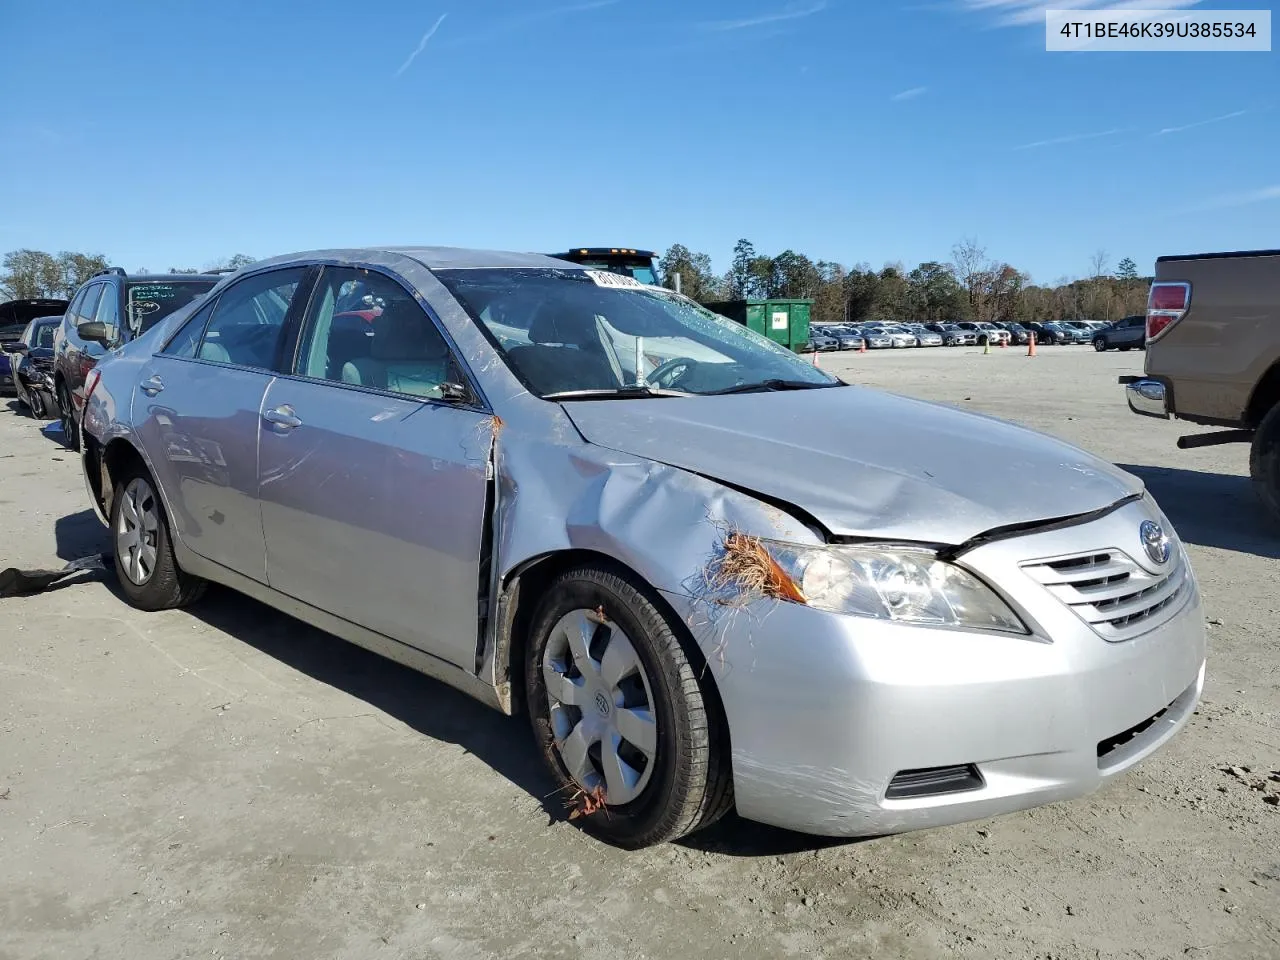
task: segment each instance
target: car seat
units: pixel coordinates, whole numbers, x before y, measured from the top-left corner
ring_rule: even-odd
[[[439,385],[447,379],[449,363],[448,346],[422,307],[411,300],[389,302],[374,322],[374,333],[368,357],[356,357],[342,366],[342,382],[381,389],[414,396],[440,397]]]
[[[597,330],[594,314],[583,311],[575,312],[561,303],[546,302],[540,306],[529,327],[530,344],[513,347],[506,352],[509,361],[537,393],[541,394],[573,390],[612,389],[622,385],[606,355]]]

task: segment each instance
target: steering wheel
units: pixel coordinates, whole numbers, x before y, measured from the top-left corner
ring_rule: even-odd
[[[656,383],[663,388],[670,389],[679,381],[683,379],[698,363],[695,359],[687,357],[675,357],[664,362],[654,369],[646,378],[647,382]]]

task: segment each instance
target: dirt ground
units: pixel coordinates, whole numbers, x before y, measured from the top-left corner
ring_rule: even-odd
[[[860,382],[1014,419],[1080,444],[1144,477],[1189,546],[1210,617],[1210,669],[1202,706],[1187,729],[1153,759],[1090,798],[991,821],[863,842],[828,843],[732,819],[681,844],[630,854],[597,844],[568,823],[535,758],[527,728],[432,682],[222,589],[213,591],[190,612],[135,613],[99,577],[32,598],[0,600],[0,958],[289,958],[692,957],[1231,958],[1280,958],[1280,782],[1268,778],[1280,769],[1280,533],[1268,529],[1244,478],[1248,451],[1237,445],[1178,451],[1174,439],[1193,428],[1135,417],[1125,407],[1116,374],[1140,372],[1142,356],[1059,346],[1028,360],[1020,350],[939,349],[821,356],[820,363]],[[50,566],[106,547],[104,532],[88,510],[77,461],[33,422],[0,406],[0,566]]]

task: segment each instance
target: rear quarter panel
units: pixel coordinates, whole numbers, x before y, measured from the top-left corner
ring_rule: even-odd
[[[1147,346],[1146,375],[1164,380],[1171,389],[1173,412],[1179,417],[1233,424],[1242,424],[1252,391],[1265,372],[1280,358],[1280,254],[1159,261],[1156,270],[1156,281],[1179,281],[1191,283],[1191,307],[1186,315],[1157,340]]]

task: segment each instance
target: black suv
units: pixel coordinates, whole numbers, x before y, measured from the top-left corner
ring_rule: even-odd
[[[1111,349],[1126,351],[1132,348],[1145,349],[1146,337],[1146,315],[1137,315],[1122,319],[1095,333],[1092,342],[1096,351],[1101,352]]]
[[[73,449],[79,449],[79,417],[84,403],[83,390],[88,373],[105,353],[140,336],[170,314],[208,292],[223,277],[217,273],[197,274],[128,275],[122,268],[113,267],[96,274],[77,291],[65,314],[54,343],[54,380],[56,399],[66,444]]]

